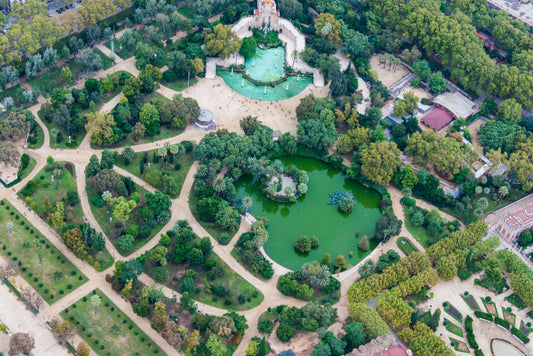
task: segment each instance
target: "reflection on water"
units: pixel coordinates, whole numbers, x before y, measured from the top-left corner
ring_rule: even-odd
[[[271,220],[268,229],[270,236],[264,247],[269,256],[285,267],[293,269],[299,269],[303,263],[315,260],[320,261],[325,253],[330,253],[332,261],[340,254],[344,255],[350,264],[354,265],[371,251],[358,251],[357,244],[364,235],[370,236],[375,231],[375,223],[380,216],[379,206],[380,196],[377,192],[352,181],[347,180],[340,170],[336,170],[322,162],[313,159],[296,157],[286,157],[280,160],[287,165],[293,165],[306,171],[309,176],[308,192],[295,203],[279,203],[266,199],[261,192],[257,184],[252,184],[252,178],[248,176],[243,177],[235,182],[238,197],[250,196],[254,202],[251,208],[252,214],[257,217],[264,216]],[[356,200],[356,205],[351,213],[343,213],[339,211],[337,205],[328,205],[329,194],[336,190],[352,192]],[[294,243],[297,238],[304,235],[310,236],[315,235],[320,239],[320,246],[305,256],[298,255],[294,250]],[[370,239],[371,249],[375,248],[376,243]],[[355,237],[358,229],[360,230],[359,238]],[[350,250],[355,254],[349,259]]]

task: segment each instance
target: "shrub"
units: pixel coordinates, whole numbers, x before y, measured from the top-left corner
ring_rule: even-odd
[[[273,322],[270,320],[264,320],[260,322],[258,326],[259,331],[269,334],[272,332],[273,328]]]
[[[487,320],[492,322],[494,320],[494,316],[492,314],[484,312],[477,310],[474,313],[476,317],[480,318],[481,319]]]
[[[283,342],[287,342],[291,340],[295,333],[294,327],[293,326],[286,323],[280,323],[276,332],[277,337]]]
[[[530,340],[529,337],[520,330],[513,326],[511,329],[512,334],[516,336],[518,338],[525,344],[529,343]]]
[[[465,329],[467,333],[472,333],[473,331],[472,324],[473,320],[471,316],[469,314],[465,319]]]
[[[478,349],[479,346],[477,342],[473,333],[467,333],[467,338],[469,343],[472,348],[477,349]]]
[[[474,352],[475,352],[475,356],[484,356],[484,353],[480,350],[482,349],[475,349]]]
[[[301,253],[308,253],[311,249],[311,242],[308,236],[301,236],[295,241],[294,248]]]
[[[499,325],[507,329],[510,329],[511,325],[511,323],[506,320],[503,319],[496,316],[494,318],[494,322]]]
[[[106,203],[105,202],[101,197],[100,194],[96,193],[91,197],[91,203],[96,206],[100,208],[105,206]]]

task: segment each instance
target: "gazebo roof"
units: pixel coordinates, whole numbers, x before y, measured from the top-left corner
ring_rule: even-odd
[[[205,109],[201,109],[200,111],[200,115],[198,116],[196,120],[201,123],[209,123],[214,121],[214,117],[213,113],[209,110]]]

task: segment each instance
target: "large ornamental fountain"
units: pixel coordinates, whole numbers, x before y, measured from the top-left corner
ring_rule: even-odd
[[[262,48],[258,47],[254,56],[244,62],[245,70],[238,71],[232,66],[230,70],[220,70],[216,72],[230,88],[242,95],[257,100],[274,101],[287,99],[296,95],[305,89],[313,80],[309,77],[301,75],[288,76],[285,72],[285,66],[290,65],[295,71],[302,72],[314,71],[307,64],[293,60],[293,51],[302,52],[305,48],[305,38],[291,22],[286,19],[280,17],[274,0],[258,0],[256,9],[253,16],[244,17],[232,28],[240,38],[252,36],[252,29],[259,29],[266,36],[269,31],[274,31],[278,33],[280,39],[286,47]]]

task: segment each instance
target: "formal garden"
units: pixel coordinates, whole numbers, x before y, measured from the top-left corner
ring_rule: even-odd
[[[100,355],[121,355],[125,354],[138,355],[153,355],[164,354],[157,345],[100,290],[94,290],[64,310],[60,313],[61,317],[75,325],[78,334],[83,340],[89,344],[92,349]]]
[[[48,304],[52,304],[85,283],[87,279],[66,257],[23,216],[6,200],[0,200],[0,240],[1,248],[0,252],[5,260],[13,261],[19,274],[37,291]]]

